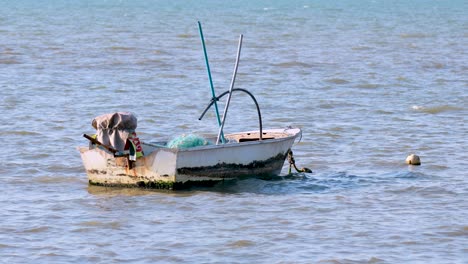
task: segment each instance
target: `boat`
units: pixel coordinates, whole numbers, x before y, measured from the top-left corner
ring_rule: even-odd
[[[206,138],[208,144],[204,145],[186,148],[168,148],[166,142],[148,143],[140,142],[144,155],[133,161],[128,154],[123,154],[104,148],[102,144],[95,141],[88,146],[78,148],[88,177],[89,184],[105,186],[138,187],[164,189],[182,189],[193,186],[211,186],[221,181],[232,180],[237,180],[250,177],[263,178],[279,175],[294,142],[301,134],[301,130],[297,128],[287,128],[283,129],[270,129],[262,131],[262,141],[259,131],[253,131],[225,134],[226,143],[215,145],[216,137]]]
[[[290,163],[290,173],[292,165],[297,171],[310,172],[305,168],[298,170],[295,165],[291,149],[296,139],[302,135],[301,129],[295,128],[263,129],[260,108],[253,94],[244,89],[234,87],[234,81],[236,76],[242,40],[242,35],[240,35],[237,57],[230,89],[217,97],[214,91],[200,22],[199,26],[212,94],[212,99],[199,119],[200,121],[211,106],[215,107],[219,128],[218,134],[204,138],[197,136],[178,137],[174,145],[174,140],[167,142],[151,142],[141,141],[136,134],[137,120],[134,114],[126,112],[119,112],[102,115],[93,119],[92,124],[96,131],[96,136],[84,135],[90,141],[89,146],[78,147],[88,178],[89,184],[108,186],[137,187],[169,189],[180,189],[192,186],[205,185],[212,185],[222,181],[242,179],[248,177],[259,177],[264,178],[279,175],[287,157]],[[239,92],[247,93],[256,105],[260,125],[258,130],[224,134],[223,130],[228,109],[232,94]],[[222,122],[218,111],[217,102],[224,95],[228,95],[223,115]]]

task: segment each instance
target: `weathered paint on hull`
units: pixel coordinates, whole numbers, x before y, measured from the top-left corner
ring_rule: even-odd
[[[176,152],[171,149],[162,149],[154,152],[147,156],[140,158],[133,164],[133,168],[129,169],[127,157],[120,157],[114,158],[113,155],[101,149],[97,148],[90,149],[86,147],[79,148],[88,177],[89,183],[97,185],[112,186],[138,187],[144,184],[154,185],[154,188],[162,188],[158,186],[166,188],[171,188],[171,183],[175,182],[175,168]]]
[[[144,187],[170,189],[177,189],[192,185],[210,185],[220,181],[252,176],[253,177],[263,177],[269,175],[279,175],[288,151],[301,130],[295,129],[285,137],[259,141],[197,147],[188,149],[178,149],[156,148],[148,155],[138,159],[129,170],[127,158],[123,157],[114,158],[112,154],[98,148],[91,149],[84,147],[79,148],[90,184],[109,186]],[[279,130],[269,130],[274,132]]]

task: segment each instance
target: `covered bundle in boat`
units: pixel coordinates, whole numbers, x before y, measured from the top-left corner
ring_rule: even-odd
[[[105,146],[109,146],[117,152],[113,154],[121,154],[125,155],[128,154],[130,160],[136,160],[136,158],[143,156],[143,153],[140,141],[135,131],[137,127],[137,118],[133,113],[127,112],[115,112],[117,113],[112,113],[101,115],[93,119],[92,125],[96,130],[96,135],[95,139],[103,145]]]

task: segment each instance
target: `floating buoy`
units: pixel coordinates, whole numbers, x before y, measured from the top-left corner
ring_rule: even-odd
[[[414,154],[410,154],[406,159],[406,163],[410,165],[421,165],[420,157],[419,156]]]

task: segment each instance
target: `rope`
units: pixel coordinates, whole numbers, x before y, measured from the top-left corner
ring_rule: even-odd
[[[303,172],[308,173],[313,173],[311,172],[313,171],[308,168],[303,167],[300,169],[298,169],[295,163],[295,159],[294,159],[292,150],[290,148],[287,153],[288,160],[289,164],[289,167],[288,174],[291,174],[292,167],[294,167],[297,172],[299,173]]]

